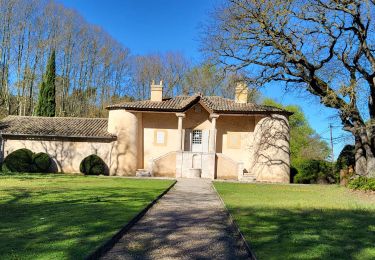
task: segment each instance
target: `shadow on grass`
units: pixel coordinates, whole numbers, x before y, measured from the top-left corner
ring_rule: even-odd
[[[375,259],[375,212],[369,210],[321,209],[281,209],[266,207],[231,207],[230,210],[244,235],[253,248],[256,254],[260,260],[265,259]]]
[[[38,189],[28,188],[20,188],[0,189],[0,193],[7,195],[0,199],[0,259],[34,259],[38,258],[55,259],[82,259],[108,239],[165,189],[169,184],[159,185],[154,188],[146,187],[98,187],[86,188],[85,183],[80,187],[67,188],[63,187],[55,187]]]

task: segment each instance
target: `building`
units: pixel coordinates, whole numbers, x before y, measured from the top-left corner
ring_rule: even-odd
[[[289,150],[289,128],[288,119],[290,112],[270,106],[262,106],[247,102],[248,90],[244,83],[237,86],[234,100],[213,96],[205,96],[200,94],[163,99],[163,87],[161,81],[159,85],[151,84],[151,99],[112,105],[108,107],[109,113],[108,119],[72,118],[55,118],[8,116],[1,121],[2,151],[4,156],[19,148],[27,148],[35,152],[46,152],[53,158],[59,171],[66,172],[78,172],[81,160],[91,154],[97,154],[107,163],[111,175],[134,176],[138,173],[149,173],[155,176],[178,177],[199,177],[213,179],[225,179],[276,182],[289,182],[290,159]]]

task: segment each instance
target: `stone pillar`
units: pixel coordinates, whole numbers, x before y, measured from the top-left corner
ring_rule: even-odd
[[[209,152],[212,153],[216,153],[216,121],[219,116],[218,114],[212,114],[210,115],[211,121],[211,127],[209,143]]]
[[[185,114],[183,113],[176,113],[176,115],[178,118],[178,134],[177,151],[182,151],[183,137],[183,131],[182,127],[183,119],[185,116]]]

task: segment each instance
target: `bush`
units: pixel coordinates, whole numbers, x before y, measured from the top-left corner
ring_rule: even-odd
[[[51,166],[51,159],[49,155],[45,153],[41,152],[40,153],[34,154],[33,157],[33,163],[35,166],[35,171],[38,172],[48,172]]]
[[[21,149],[19,149],[10,153],[4,160],[3,162],[2,169],[4,172],[32,172],[34,171],[32,159],[33,155],[33,152],[25,148]]]
[[[345,169],[349,168],[347,167],[352,167],[354,170],[355,162],[355,147],[352,145],[346,145],[342,150],[339,155],[336,162],[335,166],[335,170],[337,173],[338,176],[340,171],[340,170]]]
[[[349,182],[348,187],[351,189],[360,190],[371,191],[375,191],[375,178],[359,177],[354,179]]]
[[[322,160],[306,160],[299,162],[297,169],[298,169],[298,173],[296,174],[294,178],[294,182],[297,183],[309,184],[321,182],[330,183],[335,182],[335,179],[332,175],[332,167],[330,163],[326,161]]]
[[[25,172],[29,173],[42,172],[48,172],[51,165],[51,160],[48,154],[44,153],[39,153],[35,154],[31,151],[25,148],[19,149],[10,153],[4,160],[2,166],[2,172]]]
[[[107,166],[103,160],[98,156],[94,154],[88,156],[82,160],[81,164],[80,165],[80,172],[86,175],[100,175],[100,174],[104,175],[108,175],[108,170]]]

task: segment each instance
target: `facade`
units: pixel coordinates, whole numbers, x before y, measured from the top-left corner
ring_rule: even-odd
[[[200,94],[163,99],[163,86],[151,84],[151,99],[113,105],[108,107],[109,113],[108,119],[56,118],[23,117],[10,116],[1,121],[2,145],[3,156],[16,149],[25,147],[35,152],[47,152],[56,162],[58,171],[69,172],[79,172],[79,162],[85,157],[94,153],[99,155],[107,164],[111,175],[134,176],[138,172],[149,173],[153,176],[178,177],[197,177],[213,179],[228,179],[250,181],[289,182],[289,126],[288,122],[289,112],[277,108],[247,103],[247,87],[241,83],[237,86],[234,100],[213,96],[204,96]]]

